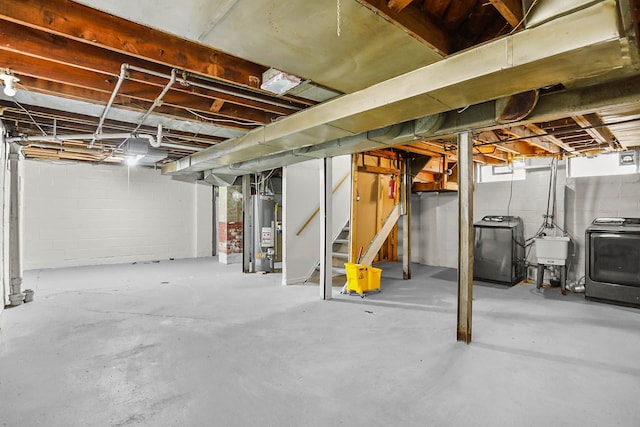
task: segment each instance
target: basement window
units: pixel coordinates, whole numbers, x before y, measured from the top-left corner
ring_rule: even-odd
[[[612,153],[600,154],[596,156],[582,157],[573,157],[568,159],[568,176],[572,178],[583,177],[633,174],[638,173],[637,154],[635,151],[625,151]]]
[[[506,165],[482,165],[478,167],[478,178],[477,182],[482,183],[495,182],[512,181],[525,180],[526,175],[525,170],[525,165],[524,161],[516,161]]]

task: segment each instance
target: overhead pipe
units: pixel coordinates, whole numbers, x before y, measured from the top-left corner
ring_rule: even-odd
[[[156,98],[151,106],[144,115],[132,133],[137,132],[141,127],[145,121],[155,108],[162,105],[162,100],[166,94],[177,80],[177,69],[173,68],[171,72],[170,80],[165,86],[159,96]],[[152,147],[159,148],[160,141],[153,140],[155,141],[151,143]],[[137,67],[129,67],[133,70],[138,70]]]
[[[151,145],[155,147],[156,141],[153,135],[147,134],[125,133],[110,133],[108,134],[81,134],[59,135],[35,136],[23,136],[8,138],[6,141],[10,143],[16,143],[23,146],[31,145],[32,142],[58,142],[66,140],[84,140],[91,139],[95,141],[100,140],[117,139],[143,138],[148,140]]]
[[[127,76],[127,71],[130,66],[124,62],[121,67],[120,75],[108,102],[100,118],[98,126],[96,130],[95,134],[102,134],[102,128],[108,112],[113,104],[123,82]],[[95,141],[95,139],[92,139],[87,148],[92,148]]]
[[[301,107],[297,107],[285,102],[280,101],[276,99],[264,98],[235,92],[231,90],[209,85],[204,83],[196,82],[187,79],[187,76],[192,76],[206,81],[207,77],[188,72],[183,72],[181,78],[176,80],[183,85],[197,87],[208,90],[215,91],[229,95],[236,96],[245,99],[291,109],[296,110],[301,110]],[[148,74],[160,78],[171,79],[171,75],[131,65],[127,65],[129,70]],[[222,81],[218,84],[224,84]]]
[[[205,149],[204,147],[189,146],[180,144],[169,143],[161,142],[160,147],[177,149],[181,150],[196,151],[201,151]]]

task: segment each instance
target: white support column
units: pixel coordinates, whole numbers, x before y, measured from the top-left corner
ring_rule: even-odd
[[[23,273],[22,268],[21,229],[22,225],[21,221],[22,217],[22,168],[21,159],[22,155],[21,151],[22,147],[13,142],[10,146],[9,160],[10,182],[9,244],[9,267],[10,289],[9,297],[10,305],[14,306],[22,304],[24,297],[22,291]]]
[[[473,249],[473,145],[470,131],[458,135],[458,208],[459,218],[458,263],[458,295],[457,340],[470,343],[472,335],[472,309],[473,287],[473,262],[474,258]]]
[[[243,273],[249,273],[255,271],[252,257],[253,253],[252,249],[253,247],[252,218],[252,208],[253,206],[251,202],[251,174],[242,175],[243,216]]]
[[[320,297],[325,300],[332,299],[332,240],[331,236],[332,224],[332,158],[324,158],[322,166],[320,169],[320,262]]]
[[[402,232],[403,242],[402,260],[403,266],[403,279],[406,280],[411,279],[410,261],[411,257],[411,235],[410,231],[411,225],[411,190],[412,186],[411,167],[411,158],[404,158],[402,164],[402,192],[401,192],[403,212],[403,234]]]

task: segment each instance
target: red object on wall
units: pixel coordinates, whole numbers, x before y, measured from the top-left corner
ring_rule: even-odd
[[[388,197],[390,199],[395,199],[396,197],[396,184],[395,177],[392,176],[389,182]]]

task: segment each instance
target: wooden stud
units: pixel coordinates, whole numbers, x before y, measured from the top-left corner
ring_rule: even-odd
[[[467,132],[458,135],[458,184],[459,188],[458,195],[459,230],[458,247],[458,300],[457,323],[457,340],[470,343],[472,336],[472,311],[473,289],[473,263],[474,257],[473,246],[473,162],[471,132]]]

